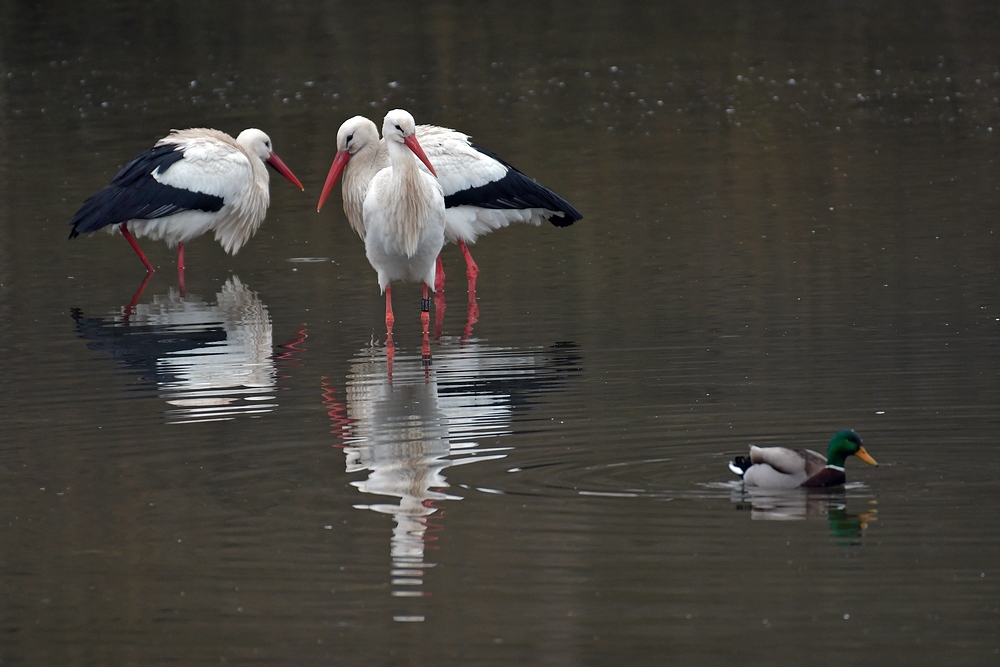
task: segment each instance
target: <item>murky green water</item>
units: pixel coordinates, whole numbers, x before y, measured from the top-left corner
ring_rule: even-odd
[[[548,665],[993,664],[1000,653],[1000,445],[999,181],[995,161],[1000,123],[1000,16],[990,3],[557,4],[148,3],[7,3],[0,11],[0,620],[2,664],[405,664]],[[475,314],[467,306],[460,253],[450,245],[444,255],[449,280],[428,367],[421,363],[417,286],[395,288],[396,351],[390,380],[385,353],[383,306],[374,275],[334,196],[319,215],[314,210],[343,119],[402,106],[422,121],[457,127],[571,201],[586,218],[566,229],[513,227],[486,237],[472,249],[480,268]],[[306,186],[305,194],[273,178],[271,208],[261,232],[234,258],[207,237],[187,246],[187,293],[178,292],[171,250],[148,240],[142,245],[158,270],[131,313],[124,310],[144,277],[142,266],[122,239],[99,234],[67,241],[69,218],[123,164],[172,128],[205,125],[231,132],[258,125]],[[725,462],[752,443],[823,447],[835,429],[857,428],[880,468],[849,461],[847,488],[819,494],[751,494],[733,482]]]

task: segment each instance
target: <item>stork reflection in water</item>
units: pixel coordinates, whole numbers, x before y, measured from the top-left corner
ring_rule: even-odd
[[[421,597],[425,571],[435,565],[425,558],[434,515],[439,528],[443,502],[461,500],[465,491],[455,491],[444,474],[448,468],[506,458],[513,447],[497,440],[515,432],[515,413],[526,410],[548,393],[560,391],[578,367],[579,355],[573,343],[531,350],[492,347],[476,340],[443,339],[430,371],[418,355],[397,355],[393,380],[388,380],[387,359],[377,348],[364,348],[352,361],[343,396],[325,379],[324,397],[335,435],[344,448],[346,471],[368,475],[351,483],[361,492],[386,498],[381,501],[358,504],[354,507],[394,516],[395,525],[390,543],[394,597]],[[475,488],[462,484],[461,489]]]
[[[138,374],[143,384],[151,385],[168,404],[167,421],[173,423],[227,420],[241,415],[256,416],[275,410],[277,371],[272,342],[272,324],[266,307],[255,293],[234,276],[226,281],[211,304],[195,295],[182,296],[176,288],[153,298],[152,302],[129,306],[108,317],[86,317],[78,308],[72,311],[77,334],[86,341],[88,348],[114,359],[130,373]]]

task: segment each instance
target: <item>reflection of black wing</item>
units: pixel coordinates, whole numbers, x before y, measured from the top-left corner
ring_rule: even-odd
[[[560,390],[571,376],[579,372],[581,356],[576,343],[561,342],[539,351],[533,363],[527,364],[513,363],[518,359],[523,359],[525,354],[523,350],[512,356],[508,350],[497,350],[495,358],[501,362],[495,366],[485,363],[474,373],[466,373],[459,369],[453,371],[439,366],[437,370],[438,396],[443,397],[452,396],[501,395],[509,396],[509,404],[512,411],[528,409],[542,394]],[[489,359],[492,354],[486,353],[475,358],[480,361]],[[507,366],[502,363],[504,359],[513,360]]]
[[[127,326],[113,319],[85,318],[79,309],[72,309],[71,314],[76,323],[75,330],[80,337],[88,342],[87,347],[92,350],[106,353],[108,357],[116,360],[128,371],[139,375],[143,380],[154,384],[178,380],[172,373],[159,367],[157,360],[163,356],[182,351],[202,348],[227,340],[227,334],[222,323],[199,324],[197,328],[181,325],[149,325]]]

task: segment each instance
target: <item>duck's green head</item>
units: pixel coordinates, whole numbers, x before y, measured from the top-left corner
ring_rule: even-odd
[[[830,441],[827,456],[827,464],[840,467],[844,467],[846,459],[849,455],[854,455],[872,466],[878,466],[877,462],[867,453],[860,437],[854,430],[846,429],[837,432]]]

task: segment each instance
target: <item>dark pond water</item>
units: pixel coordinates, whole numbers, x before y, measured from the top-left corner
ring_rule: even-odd
[[[996,664],[1000,657],[1000,443],[1000,175],[1000,15],[993,3],[405,3],[6,2],[0,10],[0,656],[3,665],[248,664],[285,665],[465,665]],[[400,285],[395,291],[396,352],[389,380],[382,303],[373,272],[334,195],[320,215],[314,211],[342,120],[359,113],[376,119],[401,106],[423,121],[457,127],[570,200],[586,217],[569,228],[514,226],[473,246],[480,269],[475,316],[468,307],[457,248],[444,252],[449,280],[428,367],[421,363],[417,286]],[[158,271],[129,311],[144,270],[125,242],[102,234],[66,241],[72,213],[128,160],[173,128],[208,125],[231,133],[260,126],[306,186],[305,193],[272,178],[272,206],[262,229],[235,258],[207,237],[188,245],[186,293],[178,291],[173,253],[160,243],[143,244]],[[823,447],[834,430],[857,428],[880,468],[848,461],[848,486],[828,493],[751,494],[734,482],[725,462],[751,444]]]

